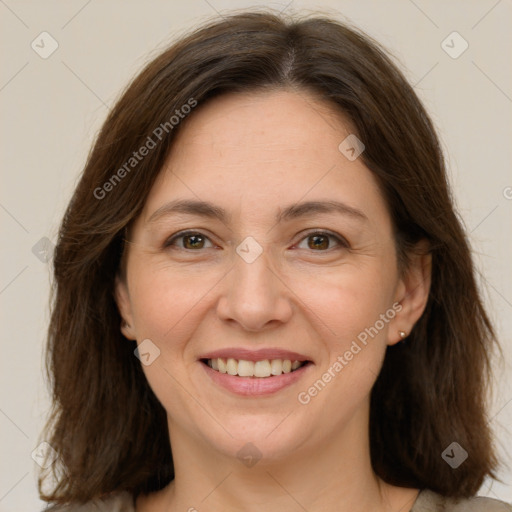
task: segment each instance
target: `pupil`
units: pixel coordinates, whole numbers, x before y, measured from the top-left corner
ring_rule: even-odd
[[[310,248],[327,248],[328,244],[328,240],[326,236],[324,235],[316,235],[309,238],[314,240],[314,241],[311,245],[310,243]],[[323,244],[322,242],[318,243],[318,239],[323,239]]]
[[[201,244],[202,238],[200,235],[187,235],[185,238],[185,240],[189,242],[188,244],[186,241],[186,245],[192,245],[193,248],[198,248],[197,243]],[[192,240],[191,244],[190,241],[190,240]],[[194,241],[195,239],[195,243]]]

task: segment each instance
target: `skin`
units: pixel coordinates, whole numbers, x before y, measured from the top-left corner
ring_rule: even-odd
[[[125,324],[121,329],[125,336],[140,343],[149,338],[160,349],[160,356],[143,370],[155,394],[166,409],[176,477],[164,490],[137,499],[136,512],[192,510],[215,512],[273,510],[318,512],[409,511],[419,491],[387,485],[374,474],[370,463],[368,428],[370,391],[381,368],[386,348],[401,340],[399,331],[409,332],[424,310],[430,285],[430,255],[414,255],[406,272],[399,272],[389,212],[375,180],[360,158],[350,162],[337,148],[351,131],[349,123],[328,104],[304,91],[277,91],[226,95],[199,107],[185,124],[130,233],[124,272],[116,281],[116,299]],[[302,353],[315,362],[298,382],[268,397],[239,397],[213,384],[197,358],[211,350],[238,346],[248,348],[278,347]],[[298,402],[297,394],[308,389],[351,345],[359,333],[373,324],[397,302],[401,309],[306,406]],[[168,201],[178,198],[211,201],[233,215],[228,222],[186,214],[164,216],[150,223],[150,216]],[[336,213],[316,213],[276,224],[275,217],[286,205],[313,200],[337,200],[361,211],[367,219]],[[248,236],[252,236],[264,251],[253,263],[247,263],[234,250]],[[250,468],[241,463],[236,453],[249,441],[258,448],[262,458]],[[195,229],[208,238],[199,241],[181,238],[168,248],[164,242],[183,229]],[[325,230],[348,241],[349,248],[332,238],[321,239],[320,248],[312,244],[311,234]]]

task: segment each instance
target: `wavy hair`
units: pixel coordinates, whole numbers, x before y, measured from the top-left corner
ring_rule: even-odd
[[[121,318],[114,299],[115,275],[120,271],[124,230],[137,217],[181,127],[194,113],[194,109],[175,127],[170,120],[195,100],[199,106],[223,94],[273,89],[287,89],[313,93],[349,119],[366,148],[361,158],[378,181],[394,224],[398,259],[406,265],[408,252],[418,240],[428,239],[432,256],[432,281],[427,307],[406,342],[388,348],[382,370],[372,390],[370,412],[371,461],[376,474],[386,482],[406,487],[427,488],[446,496],[465,497],[475,494],[487,475],[493,477],[497,462],[485,411],[491,373],[490,356],[497,343],[478,290],[469,244],[449,191],[443,154],[434,126],[416,94],[395,63],[377,43],[354,27],[322,16],[293,19],[269,12],[244,12],[209,22],[173,43],[144,68],[121,95],[100,130],[63,219],[53,261],[54,276],[46,358],[46,368],[54,402],[45,429],[46,439],[61,457],[39,476],[39,490],[43,500],[59,503],[83,502],[124,489],[136,495],[162,489],[175,476],[165,411],[150,388],[134,352],[136,343],[123,337],[119,329]],[[453,470],[440,455],[455,440],[471,455],[457,470]],[[141,161],[131,162],[134,152],[148,143],[148,136],[157,143]],[[51,491],[43,491],[43,485],[51,473],[54,481]]]

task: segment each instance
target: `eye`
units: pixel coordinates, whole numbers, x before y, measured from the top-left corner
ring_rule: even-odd
[[[348,248],[349,246],[348,242],[343,238],[328,232],[319,231],[317,232],[313,232],[308,234],[303,240],[307,241],[308,248],[313,250],[317,252],[327,252],[325,251],[330,248],[329,238],[335,240],[339,247]]]
[[[197,231],[183,231],[174,235],[165,242],[164,248],[175,247],[181,249],[194,251],[213,247],[212,243],[208,237],[202,233]],[[338,247],[348,248],[349,244],[344,238],[326,231],[319,231],[310,233],[300,241],[307,241],[308,248],[318,252],[326,252],[330,247],[330,240],[335,240]],[[211,246],[205,246],[208,242]],[[299,243],[298,247],[301,248]]]
[[[199,232],[195,231],[184,231],[172,236],[172,237],[165,242],[164,247],[166,248],[174,246],[178,246],[179,249],[192,250],[205,249],[205,241],[209,241],[209,242],[213,248],[213,245],[207,236]],[[176,240],[182,240],[184,244],[176,244]]]

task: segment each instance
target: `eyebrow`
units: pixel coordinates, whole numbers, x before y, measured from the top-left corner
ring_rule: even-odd
[[[351,217],[363,221],[368,221],[367,217],[362,211],[338,201],[329,200],[327,201],[310,201],[289,205],[282,209],[276,216],[276,222],[278,223],[316,214],[336,213]],[[224,223],[229,223],[232,217],[226,210],[212,203],[204,201],[183,199],[179,199],[168,202],[153,212],[146,223],[153,223],[164,217],[176,214],[183,214],[194,215],[208,218],[217,219]]]

